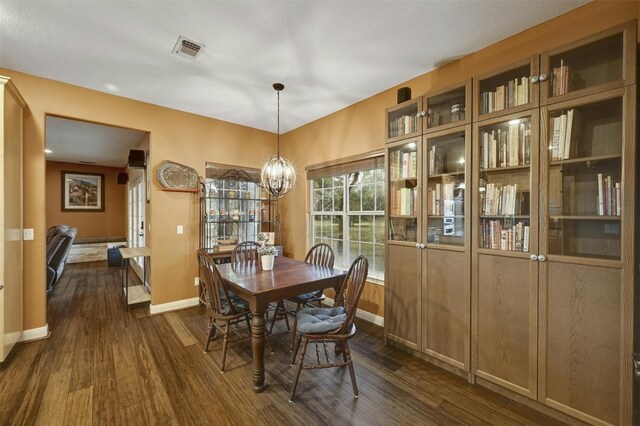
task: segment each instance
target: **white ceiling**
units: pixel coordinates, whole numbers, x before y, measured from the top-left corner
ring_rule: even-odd
[[[146,132],[55,117],[47,116],[46,121],[46,147],[53,152],[46,155],[47,160],[75,163],[94,164],[115,167],[122,167],[126,165],[130,149],[136,149]]]
[[[177,1],[124,0],[120,1],[80,0],[0,0],[0,66],[105,92],[114,87],[117,95],[275,132],[276,123],[274,81],[287,85],[281,96],[281,131],[285,132],[331,113],[433,69],[435,64],[472,52],[588,2],[583,0],[556,0],[536,1],[514,0],[369,1]],[[192,62],[170,53],[179,35],[205,43],[208,47],[199,61]]]

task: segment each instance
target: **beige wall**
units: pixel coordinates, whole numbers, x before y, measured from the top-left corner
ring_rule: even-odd
[[[126,207],[127,185],[117,185],[116,178],[118,173],[124,172],[124,168],[107,167],[59,162],[46,161],[46,227],[59,224],[64,224],[76,227],[78,231],[77,238],[101,237],[126,237]],[[62,211],[62,202],[61,198],[62,186],[61,171],[104,174],[104,204],[105,208],[103,212]]]
[[[273,134],[225,122],[131,100],[1,68],[0,73],[11,78],[27,103],[24,122],[24,180],[25,208],[24,227],[35,229],[35,240],[25,242],[25,329],[42,327],[46,322],[45,269],[45,234],[46,230],[45,211],[45,118],[47,114],[148,131],[153,170],[163,160],[171,160],[194,167],[200,174],[204,174],[205,160],[258,168],[273,152],[275,142]],[[193,283],[198,270],[195,255],[198,243],[198,203],[195,194],[162,192],[153,178],[151,203],[147,205],[151,230],[146,241],[152,250],[151,275],[153,286],[152,301],[154,305],[195,297],[197,293]],[[175,227],[179,224],[185,225],[185,233],[177,236]]]
[[[296,166],[299,178],[294,189],[283,200],[281,207],[285,247],[290,254],[301,259],[308,248],[308,216],[301,214],[301,205],[306,205],[307,189],[304,170],[308,165],[341,158],[356,154],[383,148],[385,140],[385,109],[395,104],[397,88],[407,86],[411,88],[413,97],[418,97],[428,92],[442,89],[461,82],[468,78],[494,70],[499,67],[586,36],[638,17],[640,12],[637,2],[593,2],[592,3],[530,29],[407,82],[403,82],[388,90],[288,133],[282,139],[282,154]],[[377,315],[383,316],[383,290],[370,284],[363,293],[361,307]],[[416,55],[420,54],[420,47],[416,44]]]

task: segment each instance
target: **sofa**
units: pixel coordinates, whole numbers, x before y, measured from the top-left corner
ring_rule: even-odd
[[[46,239],[47,244],[46,249],[47,287],[47,291],[50,292],[59,279],[63,272],[69,253],[77,234],[77,228],[64,225],[56,225],[49,228]]]

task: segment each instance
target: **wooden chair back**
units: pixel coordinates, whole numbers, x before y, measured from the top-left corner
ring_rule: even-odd
[[[235,247],[231,254],[231,263],[254,261],[258,260],[258,253],[257,249],[260,247],[258,243],[253,241],[247,241],[239,244]]]
[[[311,247],[311,248],[306,255],[305,262],[328,267],[333,268],[335,259],[334,253],[332,249],[328,244],[324,243],[318,243]]]
[[[334,306],[343,306],[347,314],[347,319],[343,325],[334,334],[342,334],[349,333],[352,327],[360,297],[363,291],[368,273],[368,259],[364,256],[360,254],[353,262],[346,276],[338,296],[336,297]]]
[[[230,299],[222,278],[213,260],[204,249],[197,252],[199,264],[199,280],[204,289],[204,296],[206,309],[210,318],[222,318],[236,313],[232,303],[229,303]],[[225,313],[225,306],[230,306],[230,310]]]

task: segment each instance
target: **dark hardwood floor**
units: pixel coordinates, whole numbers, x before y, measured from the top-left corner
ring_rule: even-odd
[[[395,348],[384,345],[382,328],[358,320],[358,333],[351,343],[360,396],[354,400],[347,369],[302,371],[295,403],[287,402],[294,371],[289,365],[289,336],[280,320],[272,337],[275,353],[266,357],[266,379],[269,386],[262,394],[251,391],[251,341],[231,344],[227,359],[227,373],[219,373],[221,342],[212,342],[209,353],[202,352],[206,323],[204,308],[200,307],[149,317],[146,309],[124,310],[121,297],[119,268],[108,268],[105,262],[69,264],[48,300],[48,319],[51,335],[48,339],[18,345],[0,369],[0,424],[61,425],[99,424],[118,425],[140,424],[277,425],[283,424],[302,425],[342,424],[377,425],[439,424],[554,425],[560,422],[480,387],[470,385],[463,379],[430,365]]]

